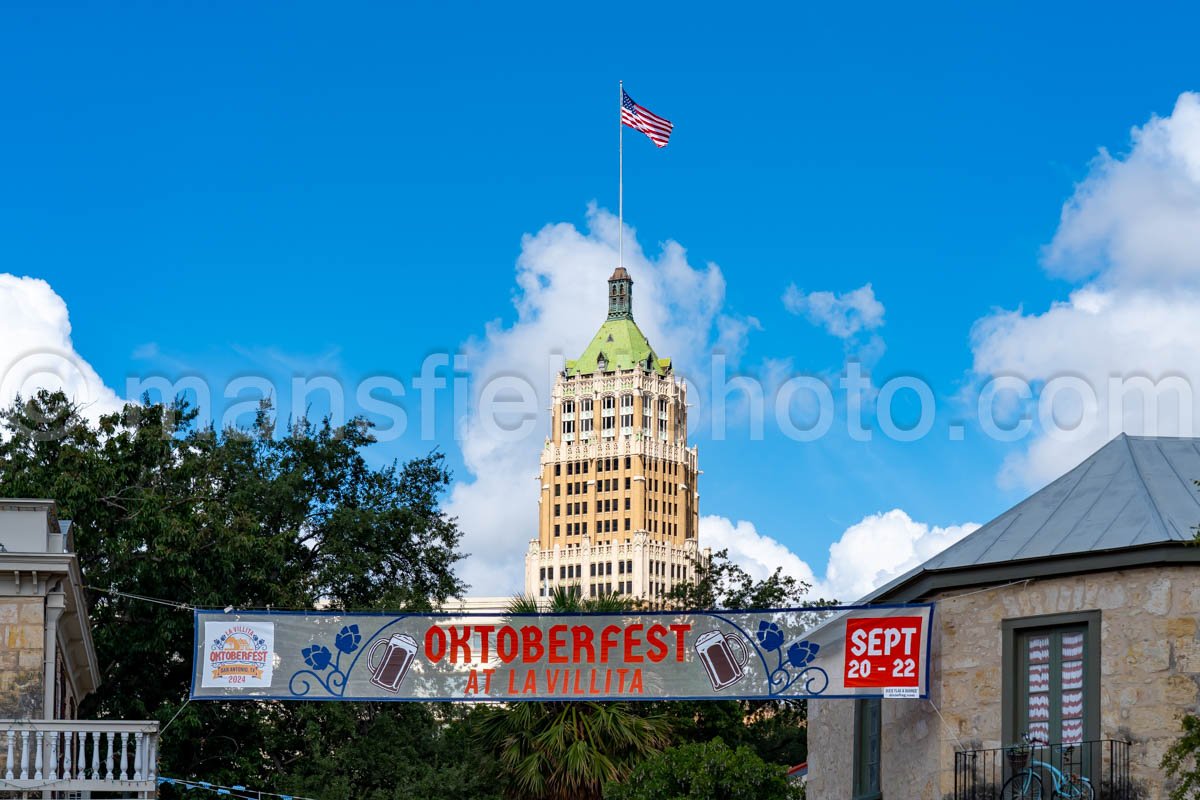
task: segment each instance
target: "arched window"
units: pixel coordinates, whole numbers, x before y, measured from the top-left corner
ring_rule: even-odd
[[[629,394],[622,395],[620,404],[621,408],[620,420],[621,436],[628,436],[632,434],[634,415],[634,400],[633,395]]]
[[[574,439],[575,423],[574,402],[570,400],[563,402],[562,407],[561,423],[562,429],[562,438],[564,442],[572,442]]]
[[[594,429],[593,406],[593,400],[590,398],[582,398],[580,401],[580,436],[581,441],[587,441],[591,436]]]
[[[602,424],[601,428],[603,437],[610,438],[615,436],[616,414],[615,408],[616,400],[613,395],[604,395],[601,400],[601,404]]]

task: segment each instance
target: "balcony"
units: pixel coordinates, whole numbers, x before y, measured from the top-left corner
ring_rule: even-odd
[[[102,792],[105,798],[152,798],[156,796],[157,770],[158,723],[150,721],[74,720],[51,721],[33,720],[0,720],[0,798],[29,796],[25,792],[36,792],[41,796],[66,797],[68,792]]]
[[[1130,778],[1130,746],[1128,742],[1108,739],[1085,741],[1075,744],[1042,744],[1031,746],[1024,761],[1013,752],[1014,747],[960,751],[955,753],[953,800],[1007,800],[1011,798],[1078,798],[1084,800],[1139,800]],[[1008,781],[1014,789],[1004,790]]]

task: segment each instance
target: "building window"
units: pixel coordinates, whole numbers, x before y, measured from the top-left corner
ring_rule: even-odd
[[[615,407],[616,403],[616,398],[611,395],[602,396],[602,435],[605,437],[612,437],[615,435],[616,413]]]
[[[626,476],[625,481],[625,487],[623,487],[627,490],[630,490],[631,486],[631,478]]]
[[[1025,731],[1038,741],[1051,744],[1074,745],[1099,738],[1099,691],[1100,611],[1050,615],[1003,621],[1003,677],[1004,717],[1001,730],[1007,741],[1017,741]],[[1092,774],[1098,765],[1076,765],[1076,770],[1085,775]]]
[[[861,699],[855,701],[854,771],[854,800],[876,800],[880,798],[881,704],[879,698]]]
[[[554,475],[556,476],[560,476],[561,474],[561,464],[555,464],[554,469]]]
[[[620,419],[621,435],[628,436],[632,434],[634,415],[634,410],[633,395],[626,394],[621,396],[621,414]]]
[[[557,523],[554,526],[554,536],[559,538],[560,534],[560,527]]]
[[[556,518],[560,516],[561,507],[558,503],[554,505],[554,510],[553,514]]]
[[[631,524],[631,520],[627,517],[626,516],[624,523],[624,528],[626,531],[630,530]]]
[[[651,429],[652,399],[650,394],[645,394],[642,400],[642,421],[643,435],[647,438],[651,437],[652,427]]]
[[[625,457],[624,465],[625,469],[630,469],[631,467],[631,459],[630,455]]]
[[[580,431],[582,440],[588,439],[594,428],[593,409],[593,401],[589,398],[585,398],[580,401]],[[584,466],[586,473],[586,462]]]

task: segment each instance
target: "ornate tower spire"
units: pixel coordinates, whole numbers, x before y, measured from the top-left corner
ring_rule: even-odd
[[[627,319],[632,320],[632,289],[633,281],[624,267],[617,267],[608,280],[609,292],[609,307],[608,320]]]
[[[551,406],[551,427],[541,457],[538,538],[532,541],[525,555],[525,592],[543,602],[560,588],[588,598],[615,595],[658,603],[675,585],[695,579],[694,564],[701,555],[698,545],[698,453],[687,444],[687,385],[675,376],[669,359],[658,357],[632,317],[632,279],[624,267],[617,267],[608,280],[608,316],[578,359],[566,361],[554,383]]]

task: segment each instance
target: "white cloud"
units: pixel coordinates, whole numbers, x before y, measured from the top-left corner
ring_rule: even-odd
[[[1143,127],[1132,129],[1130,153],[1116,158],[1103,149],[1093,162],[1089,174],[1063,208],[1060,226],[1045,254],[1047,267],[1056,274],[1075,279],[1098,275],[1105,285],[1152,285],[1162,287],[1200,284],[1200,95],[1186,92],[1178,98],[1173,114],[1163,119],[1155,115]]]
[[[448,512],[458,517],[465,534],[463,550],[472,554],[459,570],[475,595],[509,594],[521,590],[524,552],[530,539],[537,536],[538,463],[548,425],[546,409],[554,376],[563,359],[580,355],[607,315],[606,281],[617,263],[617,219],[594,205],[588,209],[585,231],[567,223],[552,224],[524,238],[517,264],[516,320],[512,325],[490,322],[482,339],[469,341],[465,349],[473,390],[472,410],[478,410],[479,391],[493,378],[518,375],[537,390],[536,413],[529,434],[517,438],[497,435],[476,412],[460,423],[464,462],[473,479],[456,482],[447,504]],[[756,324],[724,313],[725,280],[717,265],[692,266],[682,245],[667,240],[656,255],[645,255],[633,229],[625,225],[625,264],[634,280],[634,316],[659,356],[672,358],[677,371],[701,384],[710,370],[705,360],[716,346],[728,350],[733,361]]]
[[[782,298],[785,307],[790,313],[808,318],[813,324],[823,327],[829,334],[842,339],[848,339],[862,332],[877,329],[884,324],[885,307],[876,299],[871,284],[867,283],[861,287],[842,294],[825,291],[805,293],[794,284],[788,286]]]
[[[44,280],[0,272],[0,404],[7,407],[18,394],[27,398],[41,388],[62,390],[82,406],[85,414],[92,418],[121,408],[122,403],[118,395],[106,386],[92,367],[75,349],[71,336],[71,327],[66,303]]]
[[[1200,179],[1200,94],[1181,94],[1172,114],[1133,130],[1130,153],[1118,158],[1102,151],[1064,208],[1059,228],[1045,252],[1045,267],[1054,274],[1087,282],[1042,313],[1000,310],[978,321],[971,334],[977,376],[1011,374],[1034,384],[1065,387],[1051,407],[1045,389],[1023,411],[1035,423],[1032,443],[1006,461],[1001,477],[1002,483],[1037,487],[1062,474],[1116,434],[1189,434],[1200,428],[1200,409],[1192,401],[1193,389],[1200,386]],[[1036,423],[1039,412],[1057,421],[1049,426]]]
[[[826,332],[842,340],[848,357],[871,366],[881,358],[886,349],[882,336],[872,333],[884,325],[885,306],[876,299],[871,283],[867,284],[841,295],[826,291],[806,293],[793,284],[788,285],[782,298],[786,310],[795,315],[805,317],[813,324],[823,328]]]
[[[903,510],[894,509],[886,512],[870,515],[845,530],[839,539],[829,547],[829,559],[824,575],[817,575],[810,565],[777,540],[758,532],[753,523],[716,516],[704,516],[701,520],[701,544],[714,550],[728,549],[730,558],[756,579],[764,579],[781,566],[786,574],[811,584],[810,597],[837,600],[844,603],[855,601],[920,564],[979,527],[974,523],[944,527],[932,526],[912,520]]]

